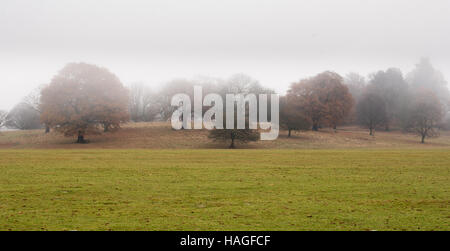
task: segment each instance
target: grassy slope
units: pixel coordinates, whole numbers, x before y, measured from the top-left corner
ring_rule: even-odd
[[[87,149],[181,149],[207,149],[228,148],[228,143],[212,142],[208,137],[208,131],[196,130],[173,131],[168,123],[139,123],[126,125],[120,132],[87,136],[91,143],[87,145],[80,145],[74,144],[75,138],[67,138],[56,133],[45,135],[42,130],[34,131],[28,131],[6,132],[0,133],[0,149]],[[377,132],[375,137],[369,136],[367,130],[353,127],[339,128],[337,133],[327,129],[316,132],[309,131],[297,133],[291,138],[286,137],[287,132],[282,132],[278,140],[252,143],[238,148],[267,149],[353,149],[393,148],[400,149],[411,148],[415,149],[446,148],[450,149],[450,132],[442,132],[441,137],[434,139],[427,139],[427,144],[420,144],[420,140],[416,135],[404,134],[398,131],[390,132]]]
[[[448,149],[420,150],[399,150],[381,150],[135,150],[0,150],[0,230],[20,230],[25,229],[44,230],[273,230],[450,230],[450,187],[450,155]]]

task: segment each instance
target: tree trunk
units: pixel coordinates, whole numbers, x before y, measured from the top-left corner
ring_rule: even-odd
[[[373,136],[373,128],[369,128],[370,130],[370,136]]]
[[[229,148],[232,149],[236,148],[235,147],[234,139],[232,139],[231,142],[231,144]]]
[[[231,142],[230,149],[234,149],[235,147],[235,139],[232,131],[231,133]]]
[[[110,125],[106,123],[104,125],[104,131],[105,133],[110,131],[109,130]]]
[[[291,131],[293,130],[289,129],[288,132],[288,137],[291,137]]]
[[[422,135],[421,142],[423,145],[425,143],[425,139],[426,135]]]
[[[46,125],[45,128],[45,132],[46,134],[50,133],[50,127]]]
[[[314,131],[318,131],[319,127],[319,125],[315,123],[316,124],[313,124],[312,130]]]
[[[80,132],[82,131],[78,132],[78,138],[77,143],[79,144],[83,144],[87,142],[84,140],[84,136],[82,132]]]

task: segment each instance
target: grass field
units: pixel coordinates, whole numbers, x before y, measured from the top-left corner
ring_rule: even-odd
[[[88,150],[0,150],[0,230],[450,230],[450,149],[404,149],[388,150],[376,149],[354,150],[348,149],[320,150],[107,150],[92,149]]]

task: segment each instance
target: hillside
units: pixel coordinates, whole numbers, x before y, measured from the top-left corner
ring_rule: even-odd
[[[90,144],[81,145],[73,143],[76,139],[65,137],[57,133],[44,134],[42,130],[0,132],[0,149],[127,149],[200,149],[227,148],[228,144],[221,142],[215,142],[208,138],[208,130],[193,130],[173,131],[168,123],[130,123],[123,126],[123,129],[117,132],[89,136]],[[243,145],[238,144],[238,148],[263,149],[335,149],[358,148],[450,148],[450,132],[442,132],[440,138],[428,139],[426,144],[420,144],[417,136],[396,131],[390,132],[377,131],[375,137],[368,135],[366,130],[355,127],[342,127],[336,133],[332,130],[326,129],[316,132],[311,131],[294,133],[289,139],[286,132],[282,131],[278,140],[274,141],[261,141]]]

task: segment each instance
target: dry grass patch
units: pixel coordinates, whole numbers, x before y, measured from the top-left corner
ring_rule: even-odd
[[[166,123],[156,122],[154,123],[131,123],[124,125],[122,130],[114,133],[107,133],[99,135],[92,135],[87,137],[91,143],[84,145],[74,144],[76,138],[68,138],[56,133],[44,134],[42,130],[5,132],[0,133],[0,148],[33,149],[156,149],[198,149],[227,148],[229,144],[218,142],[214,142],[208,138],[209,131],[203,130],[184,130],[178,131],[172,130],[170,124]],[[238,148],[249,149],[337,149],[362,148],[450,148],[450,132],[442,132],[441,137],[434,139],[428,139],[426,144],[420,144],[419,139],[415,135],[405,134],[399,131],[386,132],[380,131],[373,137],[368,135],[368,131],[355,127],[344,127],[335,132],[330,129],[324,129],[318,132],[309,131],[303,132],[294,132],[291,138],[287,138],[287,132],[282,131],[278,140],[274,141],[264,141],[254,142],[247,145],[238,145]]]

